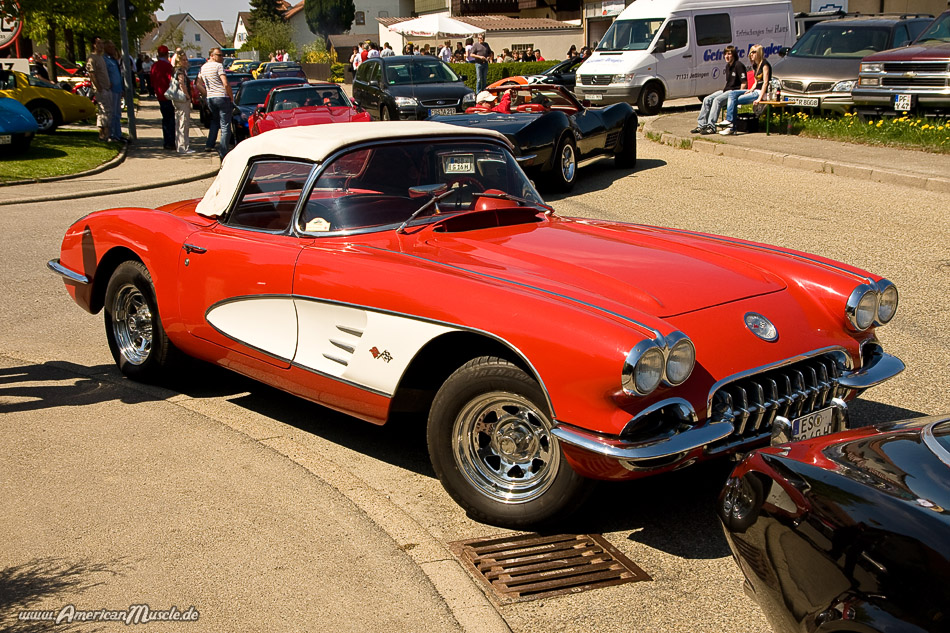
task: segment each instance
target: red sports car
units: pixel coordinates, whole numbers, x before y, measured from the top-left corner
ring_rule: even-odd
[[[250,136],[254,136],[273,129],[323,124],[362,121],[368,123],[371,119],[369,113],[357,108],[349,99],[339,85],[329,83],[280,86],[272,90],[264,104],[254,112],[249,119]]]
[[[453,498],[478,520],[509,526],[536,524],[577,507],[593,479],[632,479],[766,444],[776,429],[796,440],[832,432],[845,424],[846,400],[902,371],[901,361],[883,351],[874,330],[895,317],[899,294],[892,282],[854,267],[788,249],[677,229],[560,217],[542,200],[514,158],[511,145],[500,132],[427,122],[326,124],[274,130],[236,145],[204,198],[171,203],[157,209],[119,208],[89,214],[67,229],[59,258],[49,263],[79,306],[92,313],[104,310],[108,345],[122,373],[139,380],[158,380],[182,354],[218,364],[378,425],[406,413],[427,426],[428,447],[435,472]]]

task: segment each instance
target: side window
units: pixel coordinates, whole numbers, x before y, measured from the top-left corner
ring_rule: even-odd
[[[909,33],[908,38],[911,40],[915,40],[920,34],[929,24],[927,21],[917,21],[907,24],[908,32]]]
[[[365,63],[358,66],[356,79],[362,82],[368,82],[369,78],[370,71],[372,64],[365,64]]]
[[[688,44],[688,28],[686,19],[677,19],[669,22],[660,37],[666,40],[666,50],[672,50],[684,47]]]
[[[903,24],[899,24],[894,28],[893,39],[890,46],[895,47],[904,45],[910,39],[907,27]]]
[[[370,78],[371,80],[379,82],[381,78],[381,64],[375,62],[371,64],[371,73]]]
[[[700,46],[706,46],[730,43],[732,30],[730,17],[728,13],[717,13],[719,14],[697,15],[694,20],[697,43]]]
[[[263,230],[282,231],[288,227],[301,192],[313,166],[309,163],[272,160],[274,161],[259,161],[251,165],[237,202],[230,213],[227,221],[229,225]]]

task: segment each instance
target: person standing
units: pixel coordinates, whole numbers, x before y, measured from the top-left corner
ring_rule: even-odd
[[[543,57],[541,53],[540,49],[536,49],[535,52],[536,61],[541,62],[546,61]]]
[[[189,148],[190,140],[191,92],[191,83],[187,74],[189,64],[187,56],[180,54],[173,76],[173,80],[188,98],[183,101],[174,101],[176,134],[175,138],[177,152],[181,154],[192,154],[196,151]]]
[[[765,58],[763,45],[753,45],[749,52],[749,59],[752,64],[755,81],[755,86],[748,86],[745,92],[733,91],[728,99],[726,125],[718,134],[723,135],[735,134],[734,123],[737,106],[752,103],[757,106],[763,100],[766,90],[772,77],[772,71],[770,63]]]
[[[476,71],[476,93],[484,90],[487,82],[487,68],[488,64],[494,57],[492,50],[485,41],[485,34],[479,34],[477,43],[473,45],[470,53],[470,57],[475,65]]]
[[[741,92],[745,82],[746,68],[737,58],[737,52],[734,46],[730,45],[725,47],[724,56],[726,65],[723,71],[725,78],[724,88],[709,95],[704,98],[701,109],[697,118],[697,126],[690,132],[694,134],[712,134],[717,131],[715,125],[718,120],[720,112],[731,96],[735,98],[739,94],[731,95],[732,91]]]
[[[158,47],[158,60],[153,63],[150,74],[152,87],[157,97],[162,118],[163,148],[170,150],[175,149],[174,140],[174,105],[164,95],[171,82],[173,69],[168,60],[169,50],[166,46],[162,45]]]
[[[119,142],[123,141],[121,126],[121,121],[123,86],[122,76],[118,60],[119,56],[114,43],[110,39],[103,42],[104,55],[109,75],[110,91],[106,93],[112,101],[109,125],[109,142]]]
[[[99,129],[99,140],[108,141],[111,130],[110,123],[112,110],[111,87],[107,63],[104,58],[104,48],[103,41],[95,36],[92,40],[92,52],[86,62],[86,69],[91,82],[97,96],[96,102],[97,108],[97,125]]]
[[[211,52],[211,57],[201,68],[198,79],[199,83],[199,90],[203,90],[206,96],[210,113],[210,121],[208,135],[205,147],[206,152],[214,151],[214,147],[220,130],[221,139],[218,150],[219,156],[223,159],[229,150],[230,130],[230,123],[233,109],[231,88],[226,76],[222,62],[223,54],[220,48],[214,48]]]
[[[439,51],[439,56],[443,62],[448,63],[452,60],[453,51],[450,40],[446,40],[442,46]]]
[[[381,56],[379,49],[377,44],[371,43],[367,58],[367,59]]]
[[[380,52],[380,56],[383,57],[395,56],[395,53],[391,46],[388,42],[385,42],[382,51]]]
[[[145,54],[143,60],[142,68],[143,74],[142,82],[147,89],[149,97],[155,97],[154,89],[151,82],[151,69],[153,65],[153,62],[150,55]]]

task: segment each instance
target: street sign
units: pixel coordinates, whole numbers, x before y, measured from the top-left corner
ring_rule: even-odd
[[[6,48],[15,42],[22,28],[22,22],[19,15],[19,5],[14,2],[14,9],[17,15],[9,16],[5,15],[0,17],[0,49]]]

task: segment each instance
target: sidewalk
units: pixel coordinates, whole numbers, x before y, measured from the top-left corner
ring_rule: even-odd
[[[6,205],[97,196],[146,189],[198,180],[216,175],[220,162],[217,153],[202,153],[207,130],[199,124],[197,115],[193,112],[190,134],[191,149],[197,150],[195,154],[184,155],[163,149],[161,118],[157,100],[143,98],[136,113],[137,140],[128,145],[126,159],[113,168],[95,174],[50,182],[20,184],[0,187],[0,205]],[[125,124],[122,129],[127,132]]]
[[[764,162],[771,162],[790,167],[834,174],[847,177],[909,186],[934,191],[950,193],[950,155],[855,144],[775,133],[774,128],[770,136],[762,132],[750,134],[720,135],[695,135],[688,132],[696,126],[697,111],[685,111],[660,116],[645,123],[643,132],[645,137],[678,147],[690,141],[694,151]]]

